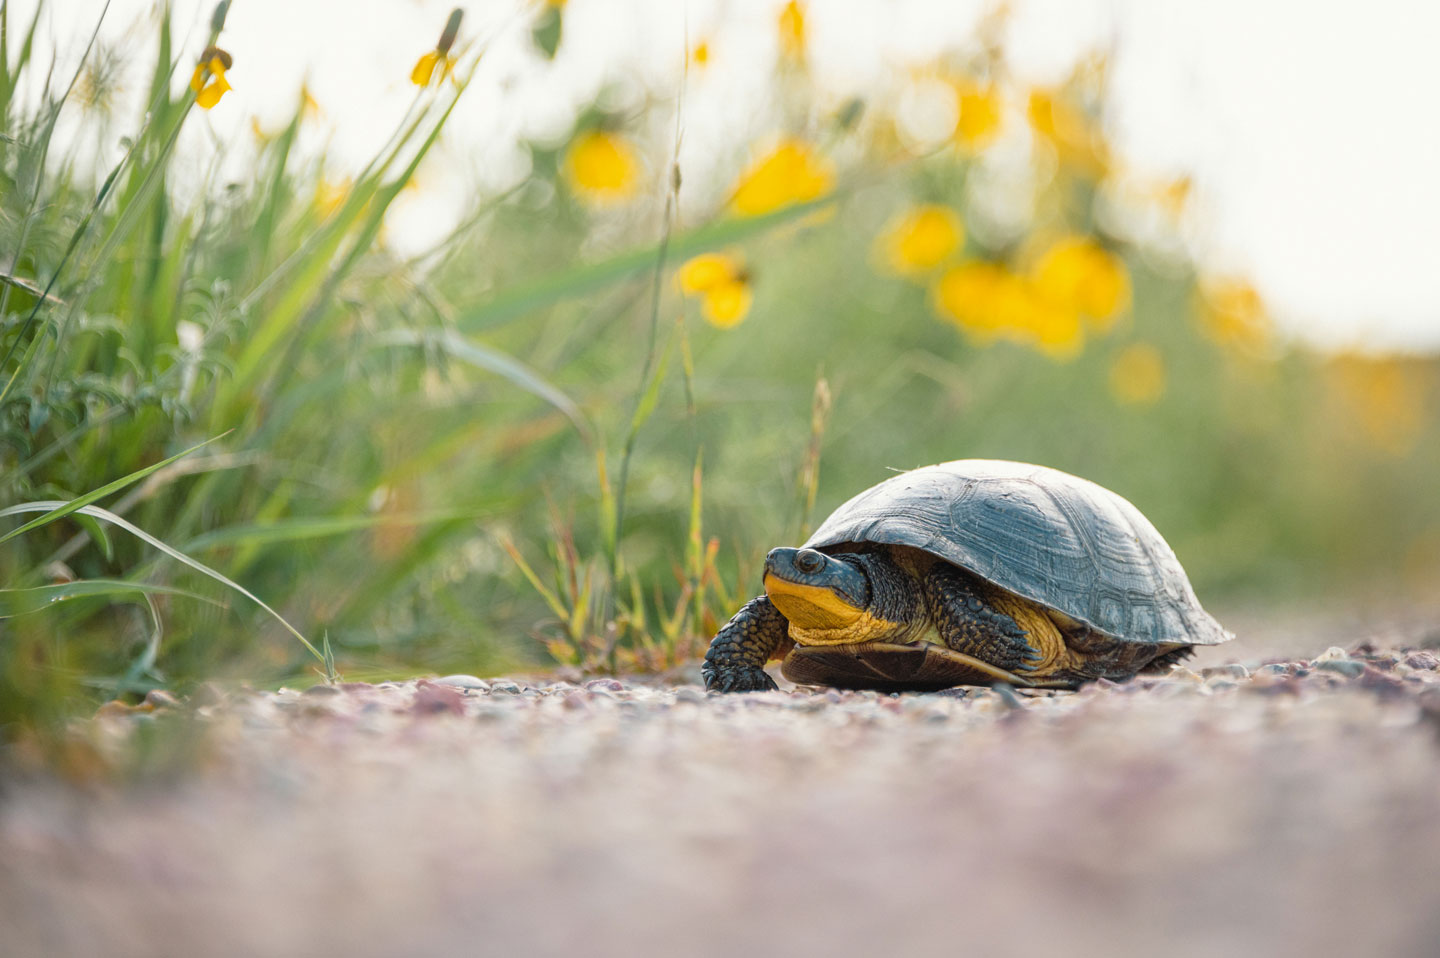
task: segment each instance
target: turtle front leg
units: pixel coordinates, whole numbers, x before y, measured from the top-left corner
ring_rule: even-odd
[[[937,562],[924,577],[927,610],[938,633],[951,649],[1006,670],[1022,674],[1034,670],[1034,663],[1042,659],[1042,654],[1027,641],[1027,632],[1010,616],[993,607],[970,577],[948,563]]]
[[[765,594],[747,603],[716,635],[709,646],[701,672],[706,689],[724,692],[759,691],[777,689],[776,683],[763,669],[764,665],[788,636],[788,622]]]

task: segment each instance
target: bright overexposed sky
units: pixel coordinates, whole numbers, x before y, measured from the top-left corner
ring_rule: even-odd
[[[1316,343],[1382,349],[1440,349],[1440,125],[1433,120],[1440,91],[1440,59],[1432,51],[1440,29],[1440,4],[1411,0],[1207,0],[1014,0],[1006,47],[1011,70],[1030,82],[1058,81],[1081,54],[1103,46],[1113,50],[1113,140],[1130,165],[1159,177],[1192,173],[1204,211],[1191,228],[1203,262],[1250,276],[1269,300],[1282,327]],[[607,83],[669,96],[676,86],[685,41],[709,40],[713,61],[686,91],[686,181],[721,141],[745,125],[768,92],[779,0],[569,0],[565,38],[554,65],[538,60],[523,41],[536,5],[515,0],[468,3],[462,39],[499,35],[450,125],[444,148],[422,173],[426,189],[397,212],[391,237],[418,245],[459,211],[455,193],[477,183],[498,187],[524,173],[515,138],[564,134],[574,109]],[[324,110],[325,145],[337,166],[358,167],[386,138],[414,94],[406,78],[417,56],[432,46],[454,0],[234,0],[222,43],[234,56],[233,91],[205,118],[221,141],[248,139],[252,118],[273,129],[289,116],[304,78]],[[960,0],[813,0],[808,5],[811,65],[818,82],[837,103],[891,82],[897,74],[962,44],[991,2]],[[40,43],[72,68],[103,6],[103,0],[49,0]],[[148,35],[133,28],[150,0],[112,0],[102,39],[143,49]],[[176,26],[199,49],[213,0],[174,0]],[[36,0],[6,1],[12,30],[29,21]]]

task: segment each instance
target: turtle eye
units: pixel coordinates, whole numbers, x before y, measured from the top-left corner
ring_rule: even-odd
[[[825,556],[814,549],[803,549],[797,553],[793,561],[796,568],[805,573],[814,573],[820,571],[825,565]]]

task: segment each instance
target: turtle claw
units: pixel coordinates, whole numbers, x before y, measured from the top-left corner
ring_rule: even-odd
[[[1027,659],[1033,661],[1038,661],[1044,658],[1043,654],[1038,650],[1032,647],[1027,647],[1024,657]]]
[[[775,690],[779,688],[775,682],[763,669],[754,667],[736,667],[734,668],[718,669],[704,668],[702,674],[706,689],[725,693]]]

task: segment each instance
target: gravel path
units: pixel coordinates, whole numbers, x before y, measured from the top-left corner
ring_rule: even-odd
[[[605,679],[579,685],[449,677],[443,680],[264,693],[238,692],[151,713],[106,710],[82,730],[101,755],[192,740],[200,769],[123,786],[103,775],[82,786],[15,777],[0,790],[0,955],[107,955],[791,954],[1360,955],[1432,956],[1440,952],[1440,665],[1433,651],[1331,651],[1313,660],[1227,665],[1043,696],[989,690],[901,696],[802,690],[724,697]]]

